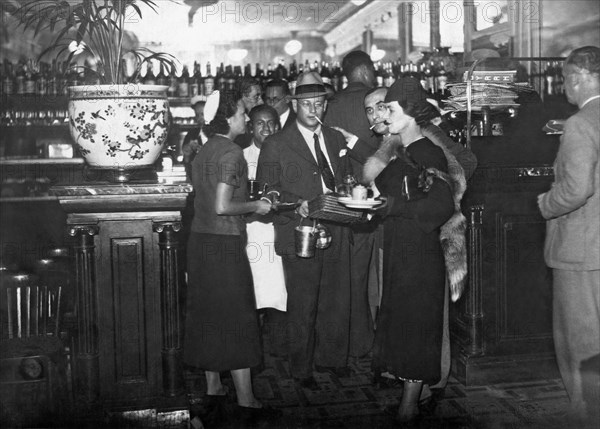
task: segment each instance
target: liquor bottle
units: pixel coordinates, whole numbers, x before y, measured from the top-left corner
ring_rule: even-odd
[[[252,72],[250,63],[247,63],[244,67],[244,71],[243,76],[246,77],[250,77],[252,76]]]
[[[555,72],[554,76],[555,90],[555,94],[564,94],[564,79],[562,73],[562,67],[561,63],[557,61],[558,62],[555,62],[554,70]]]
[[[178,81],[175,68],[173,67],[170,72],[168,77],[169,81],[169,86],[167,90],[168,97],[176,97],[178,92]]]
[[[305,60],[304,67],[304,71],[307,72],[311,71],[311,66],[309,60],[307,60],[309,59]]]
[[[24,92],[25,94],[30,95],[34,95],[36,92],[37,70],[34,64],[33,59],[29,59],[25,68]]]
[[[446,86],[448,79],[443,61],[441,61],[437,73],[436,80],[437,88],[437,92],[441,94],[445,94]]]
[[[19,61],[16,68],[14,86],[15,86],[14,93],[21,95],[25,94],[25,70],[26,66],[24,61]]]
[[[37,95],[47,95],[48,91],[48,82],[49,68],[49,64],[42,62],[40,65],[40,69],[36,84],[36,91],[35,91]]]
[[[290,63],[289,72],[287,78],[288,82],[294,81],[297,79],[298,73],[297,65],[296,60],[293,60],[291,64]]]
[[[194,67],[193,74],[190,79],[190,83],[189,87],[190,97],[194,97],[200,95],[201,95],[201,89],[202,78],[200,70],[200,64],[196,61],[194,61]]]
[[[271,63],[268,63],[266,75],[266,82],[268,82],[274,79],[274,75],[273,68]]]
[[[216,81],[217,89],[221,91],[222,94],[226,89],[226,84],[225,67],[223,62],[221,62],[219,68],[218,68],[215,80]]]
[[[14,94],[14,86],[13,65],[11,62],[4,58],[4,73],[2,81],[3,94],[10,95]]]
[[[427,67],[425,72],[427,77],[429,89],[429,92],[433,94],[437,92],[437,80],[435,74],[436,70],[435,69],[435,65],[433,61],[430,61],[429,66]]]
[[[225,87],[226,91],[233,91],[235,90],[236,82],[236,78],[233,72],[232,67],[231,65],[227,65],[225,69],[224,78],[225,76]]]
[[[153,70],[153,63],[149,62],[146,67],[146,73],[143,79],[143,84],[148,85],[155,85],[156,83],[156,77]]]
[[[81,84],[81,79],[80,75],[78,71],[78,67],[75,63],[71,63],[69,66],[67,76],[68,82],[68,86],[77,86]]]
[[[68,78],[69,78],[68,74],[69,70],[67,61],[63,61],[58,74],[59,78],[59,94],[64,95],[68,95],[68,89],[69,83]]]
[[[170,84],[169,78],[167,73],[165,71],[165,66],[161,63],[159,66],[159,72],[157,76],[156,77],[156,84],[158,85],[165,86],[169,86]]]
[[[554,68],[551,62],[547,62],[545,71],[544,72],[544,80],[545,84],[544,93],[545,96],[550,96],[554,94]]]
[[[58,85],[58,77],[57,60],[53,59],[50,71],[49,72],[47,82],[47,94],[51,96],[55,96],[59,94]]]
[[[389,88],[395,82],[395,78],[393,68],[393,66],[391,62],[389,62],[384,70],[384,86]]]
[[[332,85],[332,77],[329,68],[328,64],[324,61],[323,60],[320,73],[323,83]]]
[[[203,92],[205,96],[211,95],[215,88],[215,79],[211,71],[211,66],[210,62],[207,62],[206,68],[207,72],[206,76],[203,80]]]
[[[177,95],[178,97],[189,98],[190,94],[189,85],[189,81],[190,77],[188,67],[187,65],[184,65],[181,75],[178,78],[178,84]]]
[[[336,61],[333,67],[332,76],[332,87],[333,85],[335,91],[337,92],[341,89],[342,81],[342,73],[341,68],[339,62]]]
[[[382,67],[380,62],[378,62],[375,69],[376,86],[379,87],[383,87],[383,72]]]
[[[265,79],[264,71],[261,66],[260,63],[256,63],[255,78],[261,85],[264,83]]]

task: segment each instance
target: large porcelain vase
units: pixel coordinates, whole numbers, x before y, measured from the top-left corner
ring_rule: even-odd
[[[151,167],[159,157],[167,137],[169,124],[168,115],[169,107],[167,95],[168,86],[129,84],[123,85],[93,85],[69,87],[69,99],[68,106],[70,131],[80,153],[91,168],[116,170],[123,171]]]

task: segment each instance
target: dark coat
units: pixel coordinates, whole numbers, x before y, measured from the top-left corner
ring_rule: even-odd
[[[284,128],[279,132],[267,138],[263,144],[258,163],[257,178],[261,184],[267,183],[269,188],[280,192],[282,202],[297,202],[301,200],[310,200],[323,193],[321,178],[318,165],[298,128],[297,122]],[[340,133],[323,125],[322,130],[329,158],[332,166],[336,184],[342,183],[344,176],[353,173],[347,153],[344,137]],[[276,236],[275,249],[278,254],[293,253],[294,245],[294,228],[300,223],[300,216],[293,211],[286,211],[275,216],[274,223]]]
[[[374,154],[378,147],[381,139],[371,129],[364,108],[364,100],[366,93],[371,89],[364,84],[356,82],[352,82],[345,88],[341,91],[337,93],[329,100],[324,121],[326,125],[340,127],[357,136],[359,139],[350,151],[350,155],[352,160],[352,165],[355,175],[359,175],[362,170],[362,166],[368,157]]]

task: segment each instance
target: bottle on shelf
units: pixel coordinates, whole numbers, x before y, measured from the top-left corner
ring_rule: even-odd
[[[206,77],[203,80],[203,91],[204,95],[208,96],[209,95],[215,90],[215,78],[212,74],[211,69],[211,65],[208,61],[206,67],[207,73]]]
[[[323,83],[332,85],[332,77],[327,62],[323,61],[322,64],[321,68],[320,73]]]
[[[218,90],[222,93],[226,90],[226,80],[224,64],[225,63],[221,62],[216,74],[215,81]]]
[[[181,75],[177,79],[177,96],[179,97],[188,98],[190,95],[189,87],[190,81],[190,76],[188,66],[184,65]]]
[[[59,78],[59,93],[62,95],[68,95],[69,77],[69,67],[67,61],[63,61],[58,74]]]
[[[437,72],[436,80],[437,92],[441,94],[445,94],[447,82],[448,82],[448,77],[445,68],[444,61],[441,61],[438,69]]]
[[[190,79],[190,83],[189,87],[190,97],[194,97],[200,95],[201,95],[202,77],[200,69],[200,64],[195,60],[193,74]]]
[[[555,73],[553,63],[547,61],[546,68],[544,74],[544,96],[550,96],[554,95],[555,85]]]
[[[37,78],[38,78],[37,68],[34,63],[33,59],[30,58],[27,63],[25,70],[24,94],[29,95],[36,95]]]
[[[165,71],[165,66],[161,63],[159,66],[159,72],[157,76],[156,77],[156,84],[158,85],[165,86],[169,86],[170,84],[170,80],[168,75]]]
[[[53,58],[47,81],[47,95],[54,96],[59,95],[58,84],[58,76],[57,60]]]
[[[5,58],[4,60],[4,74],[2,80],[2,86],[3,94],[10,95],[14,94],[14,81],[15,77],[13,73],[13,64]]]
[[[156,77],[154,73],[153,66],[152,62],[148,62],[146,68],[146,72],[143,78],[143,84],[148,85],[155,85],[156,83]]]
[[[236,77],[233,72],[232,67],[231,65],[227,65],[225,69],[224,78],[225,76],[225,90],[228,91],[233,91],[235,90],[236,82]]]
[[[20,95],[25,94],[25,88],[26,70],[25,72],[26,65],[24,61],[19,61],[16,68],[14,86],[14,93]]]
[[[170,71],[168,79],[169,83],[169,86],[167,90],[168,97],[175,97],[177,96],[178,88],[178,81],[175,68],[173,67]]]

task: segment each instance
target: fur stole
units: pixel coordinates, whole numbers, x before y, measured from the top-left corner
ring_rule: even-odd
[[[440,240],[444,255],[448,281],[452,301],[457,302],[465,288],[467,274],[466,217],[461,213],[460,204],[466,188],[466,181],[463,169],[456,159],[446,148],[442,142],[431,139],[431,141],[443,150],[447,160],[449,174],[430,167],[426,170],[429,174],[442,180],[449,184],[453,194],[454,208],[454,213],[451,217],[440,229]],[[395,134],[385,137],[377,152],[366,161],[363,171],[363,181],[371,184],[389,163],[398,156],[398,150],[401,146],[401,137]]]

